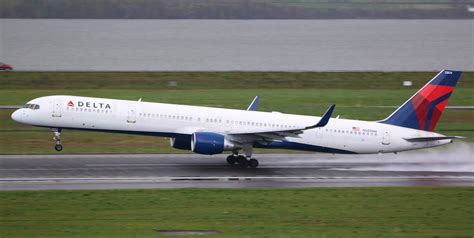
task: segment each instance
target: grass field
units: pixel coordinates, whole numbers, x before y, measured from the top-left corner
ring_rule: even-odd
[[[160,236],[156,230],[216,230],[223,233],[215,237],[471,237],[474,233],[474,189],[461,187],[447,188],[330,188],[308,189],[193,189],[72,191],[38,191],[0,192],[0,237],[153,237]]]
[[[56,72],[14,72],[0,74],[0,105],[20,105],[35,97],[58,94],[105,97],[134,100],[141,98],[145,101],[198,105],[245,109],[256,94],[261,96],[259,110],[311,115],[321,115],[332,102],[337,104],[334,114],[344,118],[367,120],[379,120],[389,115],[396,108],[380,108],[371,106],[397,106],[401,104],[437,73],[435,72],[414,73],[350,72],[313,73],[255,72],[209,72],[189,73],[169,72],[165,73],[87,72],[68,73]],[[167,140],[160,138],[73,131],[64,131],[62,140],[65,146],[64,153],[175,153],[183,151],[171,149]],[[0,110],[0,153],[52,153],[51,133],[46,129],[20,125],[10,119],[11,110]],[[474,111],[446,110],[438,124],[437,131],[444,134],[466,136],[468,141],[474,141]],[[474,73],[468,72],[463,74],[458,86],[450,99],[449,105],[474,105]],[[402,86],[403,80],[411,80],[415,86],[407,88]],[[170,82],[175,82],[178,86],[168,86]]]

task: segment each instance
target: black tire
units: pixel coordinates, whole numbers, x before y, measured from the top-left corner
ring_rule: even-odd
[[[247,158],[243,156],[238,156],[237,159],[237,161],[240,167],[243,168],[247,168],[249,164]]]
[[[228,164],[233,165],[237,162],[237,158],[233,155],[229,155],[227,158],[227,162]]]
[[[258,167],[259,163],[258,160],[254,159],[251,159],[248,161],[249,167],[254,168]]]
[[[56,145],[54,146],[56,147],[54,147],[56,151],[62,151],[63,148],[62,145],[58,145],[60,144]]]

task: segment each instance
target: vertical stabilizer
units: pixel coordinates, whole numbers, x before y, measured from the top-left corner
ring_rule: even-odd
[[[380,122],[383,123],[416,129],[420,130],[431,131],[435,129],[436,125],[461,74],[461,71],[446,70],[442,70],[431,80],[414,95],[388,117]]]

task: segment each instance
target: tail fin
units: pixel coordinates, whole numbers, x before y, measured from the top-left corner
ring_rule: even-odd
[[[421,89],[388,117],[380,122],[382,123],[428,131],[433,131],[446,105],[451,94],[455,87],[457,82],[461,75],[461,71],[442,70]]]

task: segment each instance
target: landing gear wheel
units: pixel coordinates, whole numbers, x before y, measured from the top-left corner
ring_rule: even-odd
[[[233,155],[229,155],[227,158],[227,163],[231,165],[234,165],[237,161],[237,157]]]
[[[258,167],[259,163],[258,160],[254,159],[250,159],[248,162],[248,164],[250,168],[254,168]]]
[[[247,168],[249,164],[249,163],[246,157],[242,156],[238,156],[237,159],[237,161],[240,167],[243,168]]]
[[[61,151],[63,148],[61,144],[61,133],[62,129],[60,128],[50,128],[54,135],[53,140],[54,140],[56,145],[54,147],[56,151]]]
[[[61,151],[63,149],[62,145],[58,144],[56,145],[55,146],[55,150],[57,151]]]

